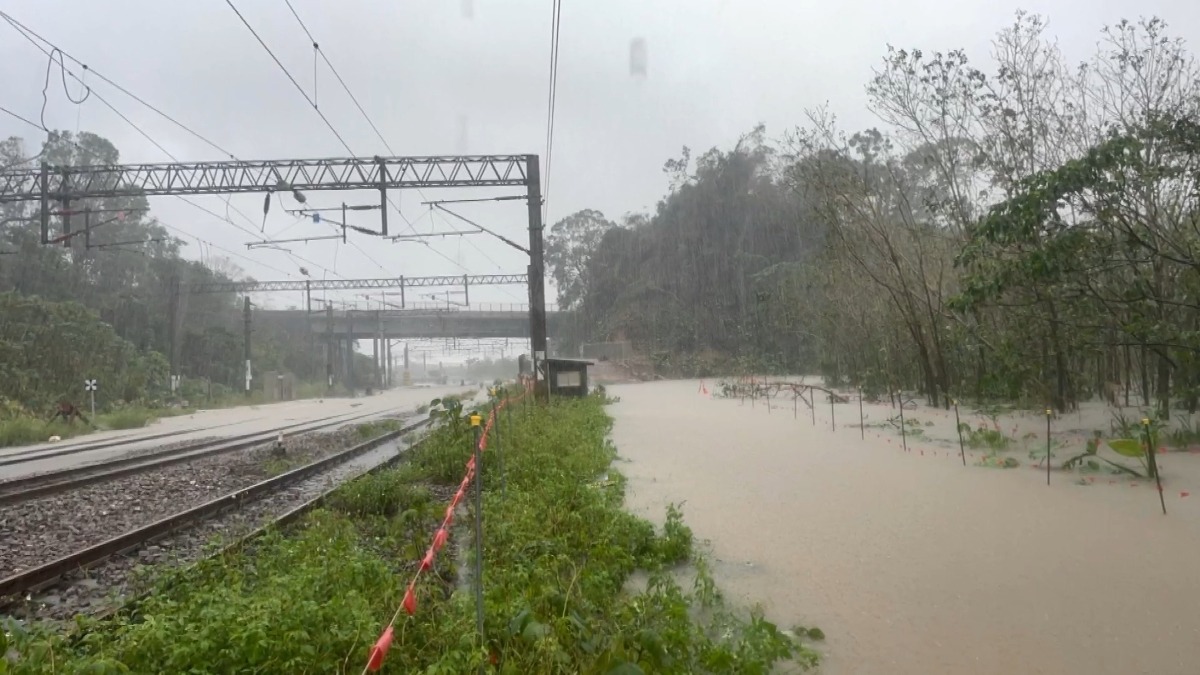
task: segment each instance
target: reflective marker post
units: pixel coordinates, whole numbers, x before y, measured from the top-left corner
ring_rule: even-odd
[[[473,433],[474,486],[475,574],[475,593],[477,628],[481,644],[484,643],[483,564],[482,559],[483,552],[482,532],[482,466],[481,462],[482,418],[477,412],[470,415],[470,423]]]
[[[93,421],[95,418],[95,393],[98,388],[98,381],[93,378],[85,380],[85,390],[89,393],[91,414]]]

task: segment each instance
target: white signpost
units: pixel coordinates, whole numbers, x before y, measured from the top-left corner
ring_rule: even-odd
[[[94,420],[95,417],[95,393],[98,388],[98,382],[95,378],[85,380],[85,391],[89,392],[90,399],[91,415]]]

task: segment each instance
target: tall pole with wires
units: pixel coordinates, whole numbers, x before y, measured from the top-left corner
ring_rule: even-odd
[[[547,356],[547,332],[545,299],[543,230],[539,158],[535,154],[526,157],[526,170],[529,226],[529,247],[530,263],[528,269],[528,279],[530,302],[530,330],[535,382]],[[544,372],[548,377],[548,369]],[[547,393],[549,385],[547,381]]]

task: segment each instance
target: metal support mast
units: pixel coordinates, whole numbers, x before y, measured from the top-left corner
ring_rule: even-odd
[[[245,393],[248,398],[251,394],[252,376],[251,358],[251,336],[252,330],[251,301],[248,296],[244,298],[244,348],[245,370]]]
[[[548,374],[544,364],[547,354],[547,323],[545,302],[543,228],[541,211],[542,207],[542,198],[540,190],[540,174],[539,161],[537,155],[528,155],[526,159],[528,221],[530,262],[528,270],[528,281],[530,304],[530,312],[531,346],[533,358],[535,385],[540,375]],[[550,390],[547,383],[547,395]]]

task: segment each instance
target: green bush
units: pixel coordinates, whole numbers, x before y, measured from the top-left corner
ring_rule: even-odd
[[[0,447],[5,447],[38,444],[47,442],[50,437],[57,436],[63,439],[91,431],[87,425],[77,422],[71,426],[58,421],[48,424],[43,420],[28,416],[22,416],[0,421]]]
[[[366,476],[343,487],[333,494],[327,504],[330,509],[353,517],[376,516],[390,517],[408,510],[426,505],[431,502],[432,496],[428,488],[411,484],[411,473],[406,470],[389,470]]]

